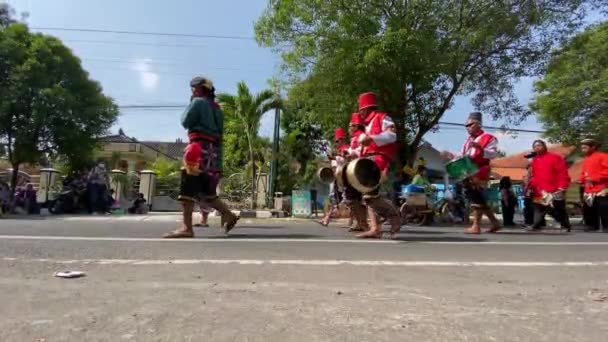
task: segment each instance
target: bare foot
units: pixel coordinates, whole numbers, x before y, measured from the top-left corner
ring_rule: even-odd
[[[498,232],[501,228],[502,227],[495,227],[488,229],[483,232],[485,233],[494,233]]]
[[[233,215],[225,224],[223,227],[226,235],[232,230],[237,223],[241,216]]]
[[[367,231],[356,235],[356,238],[364,239],[369,238],[378,239],[382,238],[382,232],[380,231],[375,231],[369,230]]]
[[[171,232],[170,232],[163,235],[163,238],[173,239],[180,238],[193,238],[195,234],[191,231],[185,230],[176,230]]]
[[[464,233],[467,234],[481,234],[481,230],[479,228],[475,228],[471,227],[464,230]]]

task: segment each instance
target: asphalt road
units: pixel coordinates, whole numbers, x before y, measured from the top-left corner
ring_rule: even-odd
[[[243,220],[237,229],[227,238],[215,227],[198,229],[196,239],[173,241],[160,239],[163,233],[178,226],[179,217],[172,215],[116,217],[58,217],[0,220],[0,300],[4,314],[0,319],[0,341],[406,341],[604,341],[608,335],[608,234],[575,232],[568,234],[553,229],[536,235],[512,229],[498,234],[473,236],[461,234],[462,227],[405,227],[397,240],[357,241],[337,223],[328,228],[303,220]],[[55,278],[54,271],[75,270],[86,272],[86,277],[75,279]]]

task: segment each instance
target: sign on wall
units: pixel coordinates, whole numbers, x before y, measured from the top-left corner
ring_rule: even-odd
[[[301,216],[308,217],[312,214],[311,205],[311,195],[310,191],[293,190],[292,193],[292,216]]]

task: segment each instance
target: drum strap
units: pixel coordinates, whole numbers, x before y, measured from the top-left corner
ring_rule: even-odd
[[[372,153],[365,153],[363,157],[381,156],[386,158],[390,160],[391,159],[387,154],[379,152],[374,152]]]

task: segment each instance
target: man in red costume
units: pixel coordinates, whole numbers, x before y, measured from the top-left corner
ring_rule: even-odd
[[[496,137],[482,129],[482,114],[479,112],[471,112],[465,124],[466,129],[469,136],[463,146],[461,153],[464,156],[468,156],[478,166],[478,172],[463,181],[466,196],[470,203],[473,219],[471,227],[464,231],[468,234],[481,234],[481,221],[484,214],[488,217],[492,225],[491,229],[486,231],[490,233],[496,232],[500,227],[500,225],[487,201],[485,192],[490,176],[490,160],[496,157],[498,153],[497,147],[499,142]]]
[[[351,119],[349,125],[349,130],[350,142],[348,150],[348,154],[351,159],[360,157],[361,147],[359,144],[359,136],[365,133],[365,127],[362,122],[360,114],[358,112],[351,115]]]
[[[584,185],[584,192],[583,197],[585,204],[589,209],[588,222],[585,223],[589,226],[588,231],[599,231],[600,227],[600,223],[604,233],[608,233],[608,153],[598,151],[599,143],[593,139],[585,139],[581,141],[581,149],[586,157],[583,162],[579,183]]]
[[[532,226],[529,230],[536,231],[541,229],[542,221],[549,210],[552,216],[561,224],[561,228],[565,229],[569,232],[571,228],[566,208],[565,193],[571,182],[568,172],[568,166],[564,157],[548,151],[545,141],[540,140],[536,140],[533,144],[535,155],[531,162],[530,181],[530,187],[532,191],[535,209],[534,222]]]
[[[335,130],[334,143],[334,152],[329,157],[332,169],[335,173],[336,168],[345,164],[349,146],[347,142],[346,132],[342,128],[338,128]],[[339,205],[342,200],[342,191],[338,187],[335,180],[330,185],[329,200],[330,198],[330,208],[323,218],[320,224],[324,226],[328,226],[332,215],[338,212]]]
[[[365,128],[363,124],[359,113],[357,111],[351,115],[351,119],[349,123],[349,129],[350,143],[347,152],[347,160],[359,158],[361,154],[361,147],[358,140],[360,135],[364,134]],[[348,227],[350,232],[359,232],[367,229],[367,218],[366,209],[361,209],[362,217],[358,218],[355,214],[353,210],[351,210],[351,215],[349,220]],[[355,226],[353,226],[353,222],[357,222]],[[365,220],[360,223],[359,219]]]
[[[386,179],[391,160],[393,159],[396,153],[396,128],[392,119],[388,114],[377,110],[376,95],[371,92],[360,94],[359,101],[359,112],[362,124],[365,126],[365,132],[359,136],[358,141],[361,148],[361,157],[373,160],[379,168],[383,176],[382,179]],[[382,234],[380,225],[378,221],[378,215],[388,221],[391,227],[391,237],[400,230],[401,222],[398,210],[391,202],[384,198],[380,197],[379,186],[373,191],[362,195],[368,210],[371,226],[369,230],[358,235],[357,238],[380,238]]]

